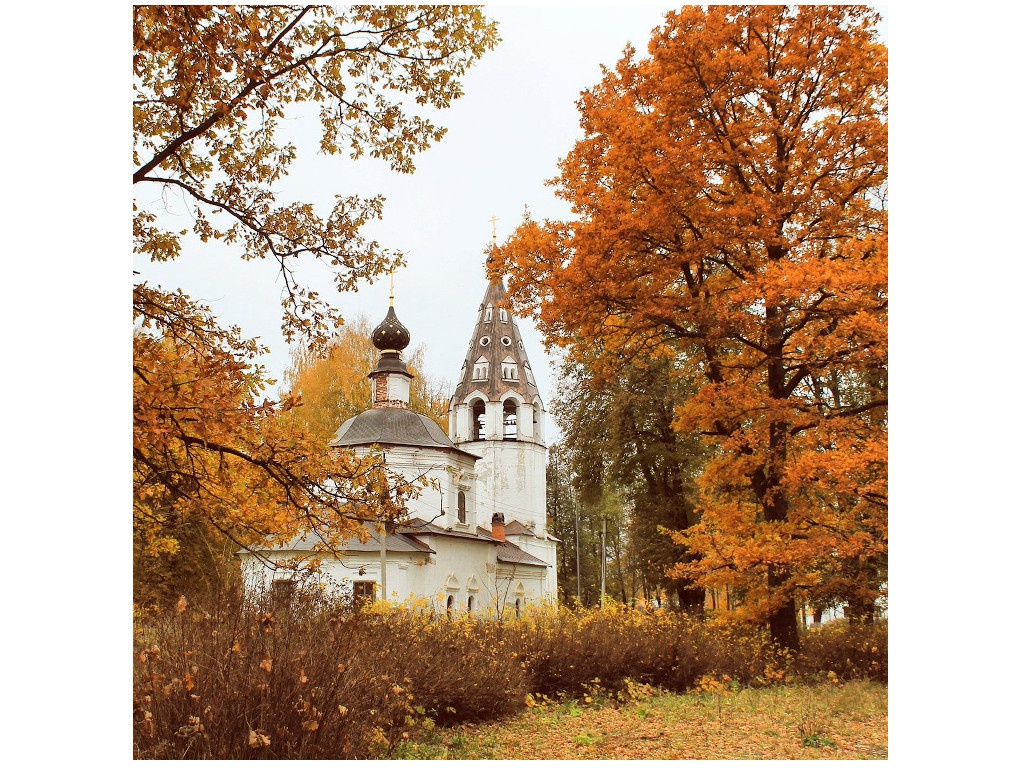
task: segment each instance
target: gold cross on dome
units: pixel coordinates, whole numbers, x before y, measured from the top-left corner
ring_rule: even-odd
[[[390,306],[394,307],[394,279],[395,271],[393,268],[390,272],[390,295],[389,299],[390,303]]]
[[[492,241],[496,246],[496,222],[501,219],[493,215],[489,220],[492,225]]]

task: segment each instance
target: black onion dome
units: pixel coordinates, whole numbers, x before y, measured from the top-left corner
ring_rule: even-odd
[[[399,351],[403,350],[409,345],[411,338],[409,331],[398,319],[392,305],[384,320],[373,331],[371,335],[371,341],[377,349],[382,351],[391,350]]]

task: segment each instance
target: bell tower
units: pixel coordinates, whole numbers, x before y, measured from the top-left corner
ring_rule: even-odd
[[[518,522],[539,539],[546,540],[546,447],[544,435],[546,413],[517,323],[511,312],[503,279],[488,283],[449,408],[449,438],[462,449],[483,457],[477,465],[479,520],[489,520],[500,514],[510,529],[517,530],[511,523]]]

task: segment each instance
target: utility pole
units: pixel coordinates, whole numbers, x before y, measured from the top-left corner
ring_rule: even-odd
[[[381,527],[379,534],[380,538],[380,555],[381,577],[381,600],[387,600],[387,585],[386,568],[387,564],[386,553],[386,546],[387,526],[385,522]]]
[[[581,607],[581,588],[580,565],[579,532],[579,514],[578,505],[570,485],[570,500],[573,505],[575,520],[575,548],[576,570],[577,608]]]

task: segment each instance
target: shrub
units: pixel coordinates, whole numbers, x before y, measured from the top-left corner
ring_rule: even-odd
[[[888,665],[887,620],[877,620],[871,623],[850,624],[844,621],[834,621],[808,631],[801,641],[801,650],[795,665],[796,670],[803,674],[810,675],[831,673],[832,680],[868,680],[885,683],[888,679]]]
[[[153,610],[136,616],[134,693],[135,701],[135,757],[164,759],[261,757],[292,759],[385,757],[420,728],[429,728],[435,719],[482,719],[502,715],[522,706],[526,676],[519,662],[505,653],[495,653],[471,620],[446,621],[427,614],[376,606],[356,611],[307,590],[298,595],[288,610],[264,611],[232,601],[207,611],[182,605],[175,611]]]
[[[546,695],[578,695],[590,689],[596,678],[603,689],[613,692],[620,690],[630,681],[678,691],[689,690],[699,678],[709,674],[725,674],[748,684],[764,673],[766,666],[776,660],[764,632],[734,624],[707,625],[681,614],[665,611],[632,610],[617,604],[601,609],[592,609],[576,614],[564,608],[533,611],[509,627],[516,635],[509,645],[520,648],[533,691]]]
[[[203,610],[180,600],[176,609],[137,611],[134,644],[134,753],[137,758],[248,758],[321,759],[390,757],[402,753],[402,743],[435,724],[496,718],[520,710],[533,695],[582,697],[609,694],[609,700],[624,700],[623,693],[646,685],[679,692],[703,688],[720,679],[735,685],[764,685],[784,681],[792,672],[843,679],[887,680],[886,623],[851,627],[837,622],[808,633],[795,660],[773,647],[763,629],[722,621],[699,622],[673,612],[630,609],[616,605],[580,612],[551,607],[526,611],[521,618],[501,620],[462,616],[453,619],[433,612],[375,604],[360,609],[329,599],[315,588],[301,588],[287,607],[243,605],[236,597]]]

